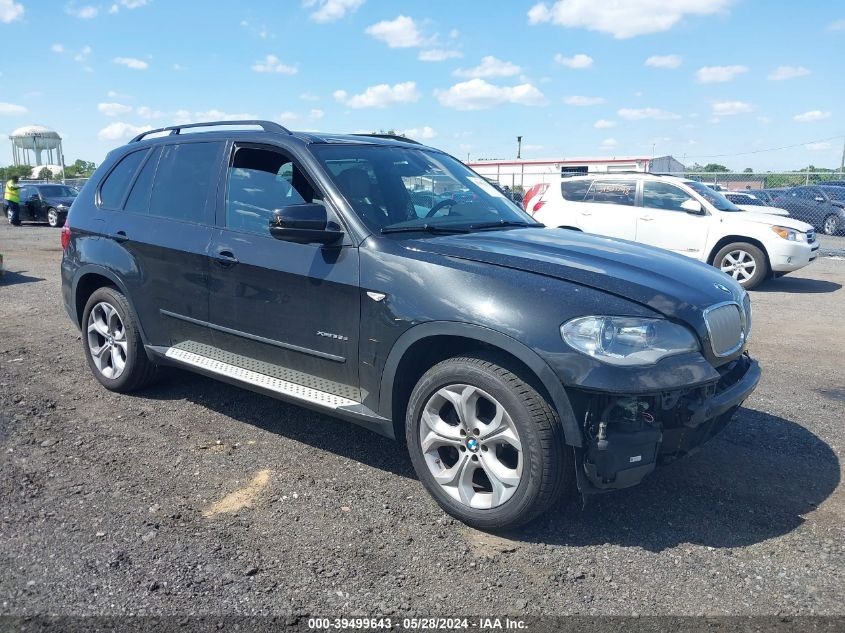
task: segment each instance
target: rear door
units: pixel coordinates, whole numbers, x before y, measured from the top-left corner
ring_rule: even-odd
[[[231,365],[323,392],[361,402],[358,379],[358,340],[360,313],[358,249],[350,243],[328,247],[315,244],[301,244],[274,239],[269,232],[272,210],[306,202],[326,203],[323,195],[292,155],[277,147],[244,143],[233,146],[228,161],[224,189],[218,199],[218,226],[210,247],[210,319],[214,332],[214,356]],[[330,221],[340,223],[330,206],[326,205]]]
[[[208,326],[207,250],[212,236],[214,195],[216,191],[225,143],[221,141],[186,141],[153,147],[142,155],[128,192],[115,203],[116,209],[109,214],[107,234],[118,256],[111,261],[121,261],[124,269],[120,271],[150,344],[164,348],[193,342],[208,343],[211,335]],[[100,192],[101,201],[110,182],[107,177]]]
[[[617,178],[596,179],[592,181],[583,201],[576,204],[575,215],[579,227],[586,232],[629,240],[636,239],[637,221],[637,178]]]
[[[647,179],[643,181],[642,206],[637,221],[636,241],[700,259],[703,257],[712,216],[708,215],[696,215],[688,213],[681,206],[684,202],[695,199],[679,187],[670,183]]]

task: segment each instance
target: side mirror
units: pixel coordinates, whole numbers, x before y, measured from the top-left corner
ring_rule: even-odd
[[[681,205],[681,207],[686,213],[694,215],[703,215],[706,213],[702,207],[701,203],[695,200],[689,199],[684,201]]]
[[[303,244],[318,244],[329,245],[337,242],[343,237],[343,232],[334,226],[329,227],[326,209],[322,204],[312,203],[305,203],[285,207],[274,210],[270,220],[269,233],[276,239]]]
[[[824,197],[820,196],[817,196],[814,198],[816,202],[823,202],[825,201]]]

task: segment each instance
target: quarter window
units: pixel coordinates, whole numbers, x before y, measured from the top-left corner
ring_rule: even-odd
[[[230,228],[269,236],[269,226],[273,211],[283,207],[310,202],[322,202],[321,197],[310,184],[300,169],[286,156],[276,151],[253,148],[237,148],[229,169],[226,205],[226,225]]]
[[[105,208],[119,209],[127,190],[138,167],[146,154],[146,150],[139,150],[131,153],[124,157],[108,175],[100,188],[100,205]]]
[[[629,206],[634,206],[636,194],[636,181],[625,179],[623,180],[597,180],[593,182],[586,195],[584,201],[587,202],[622,205]]]
[[[212,184],[216,182],[217,168],[223,144],[219,142],[192,142],[163,146],[150,199],[149,214],[178,220],[201,223],[205,220],[205,211],[207,202],[212,190]]]
[[[688,200],[693,198],[677,187],[668,183],[653,181],[645,181],[643,191],[643,207],[648,208],[675,211],[684,211],[681,205]]]

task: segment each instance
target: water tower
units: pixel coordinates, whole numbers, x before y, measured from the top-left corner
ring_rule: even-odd
[[[31,125],[16,129],[9,137],[12,147],[14,165],[23,165],[32,166],[34,161],[34,166],[39,167],[43,165],[62,166],[64,162],[61,137],[57,132],[43,126]],[[46,151],[46,162],[43,160]]]

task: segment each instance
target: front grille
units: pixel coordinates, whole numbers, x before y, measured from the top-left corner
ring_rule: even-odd
[[[807,231],[806,235],[807,239],[807,242],[811,244],[815,242],[816,240],[816,235],[814,230],[809,230],[811,231]]]
[[[739,305],[732,302],[717,305],[710,308],[705,312],[705,320],[714,354],[721,357],[730,355],[740,349],[744,342],[745,336],[743,324],[746,320]]]

